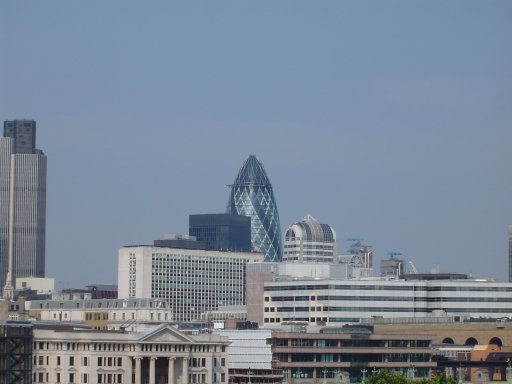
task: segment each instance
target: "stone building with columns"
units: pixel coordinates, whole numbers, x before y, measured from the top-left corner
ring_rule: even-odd
[[[210,334],[187,335],[167,324],[163,324],[143,333],[102,332],[87,330],[60,330],[35,328],[33,348],[33,383],[61,383],[156,384],[228,384],[228,338]]]

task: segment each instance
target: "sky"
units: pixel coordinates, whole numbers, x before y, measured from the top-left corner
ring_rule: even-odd
[[[437,267],[441,272],[471,273],[478,277],[508,280],[508,224],[512,224],[512,2],[508,1],[249,1],[23,1],[0,1],[0,119],[27,118],[37,120],[37,145],[48,157],[46,272],[60,288],[80,288],[90,283],[115,283],[117,279],[117,249],[123,245],[149,244],[169,233],[188,234],[188,214],[225,212],[228,200],[229,188],[244,160],[252,153],[264,164],[277,200],[282,230],[308,214],[336,229],[339,252],[347,250],[350,238],[362,238],[375,249],[375,273],[389,252],[398,252],[422,273]]]

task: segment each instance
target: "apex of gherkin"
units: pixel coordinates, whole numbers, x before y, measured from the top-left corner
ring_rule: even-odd
[[[251,245],[253,250],[260,252],[264,255],[265,261],[278,262],[282,260],[282,242],[278,211],[271,184],[261,162],[254,155],[250,155],[245,161],[239,171],[231,188],[230,198],[228,204],[228,213],[243,215],[251,217]]]

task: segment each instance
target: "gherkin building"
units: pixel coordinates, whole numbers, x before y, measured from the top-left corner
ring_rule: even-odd
[[[278,212],[271,184],[261,163],[253,154],[244,163],[240,169],[231,187],[231,191],[227,211],[229,213],[243,215],[251,217],[251,245],[253,250],[263,253],[265,261],[278,262],[282,261],[282,243],[280,225]]]

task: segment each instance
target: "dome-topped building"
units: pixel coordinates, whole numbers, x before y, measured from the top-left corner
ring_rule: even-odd
[[[229,213],[243,215],[251,217],[251,241],[252,249],[263,254],[265,261],[278,262],[282,260],[282,243],[280,225],[278,212],[271,184],[261,162],[252,154],[244,163],[240,169],[232,186],[227,211]]]
[[[336,250],[336,234],[333,228],[326,224],[320,224],[315,218],[308,214],[299,222],[292,224],[286,231],[285,235],[283,261],[300,262],[332,262],[334,258]]]

